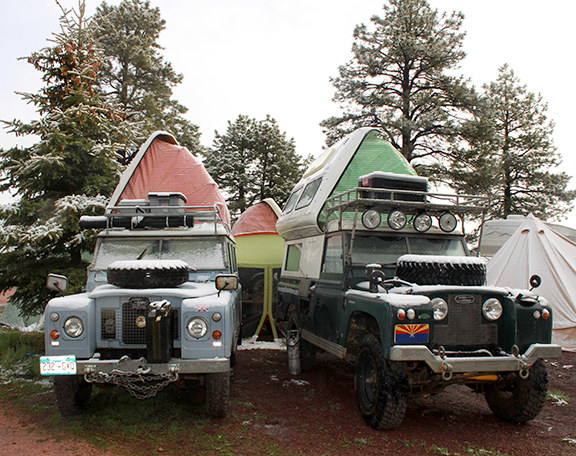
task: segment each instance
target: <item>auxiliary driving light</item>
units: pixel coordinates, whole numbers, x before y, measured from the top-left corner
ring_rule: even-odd
[[[380,225],[381,221],[381,217],[380,213],[373,209],[369,209],[364,212],[361,219],[364,227],[368,229],[375,229]]]
[[[442,231],[447,232],[453,232],[457,225],[457,220],[455,216],[450,212],[444,212],[439,218],[439,225]]]
[[[392,230],[400,230],[405,227],[407,222],[407,218],[405,214],[399,210],[394,210],[389,213],[387,220],[388,224]]]
[[[430,215],[424,212],[416,216],[413,222],[413,226],[415,230],[422,233],[427,231],[431,228],[432,224],[432,219]]]

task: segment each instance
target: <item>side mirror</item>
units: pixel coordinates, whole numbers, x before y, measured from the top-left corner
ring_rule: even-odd
[[[530,281],[531,290],[540,286],[542,281],[541,277],[537,275],[534,275],[530,277]]]
[[[47,278],[46,286],[50,289],[62,293],[66,292],[68,288],[69,283],[67,277],[61,275],[55,274],[50,273]]]
[[[381,269],[381,265],[377,264],[371,264],[366,266],[367,276],[369,280],[370,284],[370,292],[374,293],[378,292],[378,286],[384,282],[385,278],[385,273]]]
[[[228,275],[222,274],[217,276],[216,275],[215,283],[216,287],[219,291],[224,290],[236,290],[238,287],[238,276],[231,274]]]

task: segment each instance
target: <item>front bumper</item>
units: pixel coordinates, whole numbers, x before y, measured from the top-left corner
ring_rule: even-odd
[[[455,373],[487,373],[510,372],[521,372],[525,371],[540,358],[550,358],[561,357],[562,347],[554,344],[533,344],[522,354],[515,355],[509,354],[503,356],[451,357],[441,356],[433,353],[425,346],[414,345],[410,346],[393,346],[390,350],[390,359],[396,361],[424,361],[433,372],[445,375]]]
[[[143,360],[137,359],[125,359],[101,360],[97,358],[92,358],[87,360],[77,360],[77,373],[82,375],[89,374],[105,373],[109,374],[116,370],[120,370],[125,373],[130,373],[139,374],[145,371],[160,374],[198,374],[227,372],[231,370],[230,361],[228,358],[190,360],[175,358],[171,359],[168,363],[148,363]]]

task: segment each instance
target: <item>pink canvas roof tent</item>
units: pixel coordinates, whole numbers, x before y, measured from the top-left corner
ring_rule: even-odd
[[[250,207],[241,215],[232,228],[232,233],[236,241],[236,248],[240,277],[243,289],[243,335],[259,335],[264,324],[269,321],[274,339],[278,338],[276,327],[273,317],[274,277],[279,275],[283,256],[284,240],[276,230],[276,222],[281,211],[279,206],[269,198]]]
[[[224,198],[221,194],[216,183],[208,173],[200,160],[184,147],[179,146],[175,138],[169,132],[157,131],[151,135],[141,147],[136,155],[122,175],[111,199],[110,206],[117,206],[121,200],[132,199],[148,199],[149,192],[180,192],[186,197],[186,206],[217,206],[225,223],[230,225],[230,215]]]

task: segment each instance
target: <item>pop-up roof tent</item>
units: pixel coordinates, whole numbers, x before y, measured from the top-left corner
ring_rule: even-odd
[[[230,226],[230,215],[224,198],[221,194],[216,183],[208,173],[201,161],[192,155],[185,147],[179,146],[175,138],[167,132],[157,131],[151,135],[141,147],[136,155],[122,175],[111,199],[110,206],[117,206],[121,200],[132,199],[148,199],[149,192],[180,192],[186,197],[186,206],[217,206],[223,221]]]
[[[269,321],[274,339],[278,337],[272,313],[273,307],[275,277],[279,276],[283,255],[284,241],[276,230],[276,222],[280,213],[280,207],[269,198],[250,207],[241,215],[233,226],[232,233],[236,241],[236,248],[239,271],[243,292],[243,336],[254,334],[258,336],[265,322]]]
[[[358,187],[359,178],[371,172],[378,171],[416,177],[416,173],[406,159],[384,138],[379,130],[369,127],[362,127],[349,134],[324,152],[311,164],[293,190],[276,225],[281,236],[288,240],[322,234],[326,219],[324,211],[326,199],[343,192]]]
[[[532,215],[528,215],[515,232],[490,260],[487,266],[487,281],[489,285],[505,286],[510,288],[525,289],[529,287],[529,278],[536,273],[542,278],[542,285],[532,291],[546,298],[553,309],[553,342],[560,345],[567,351],[576,352],[576,243],[563,236]]]

